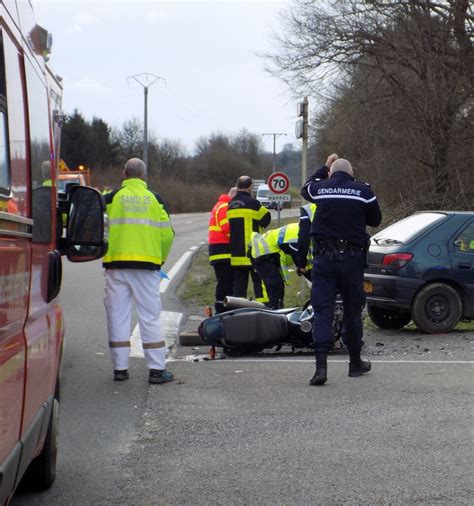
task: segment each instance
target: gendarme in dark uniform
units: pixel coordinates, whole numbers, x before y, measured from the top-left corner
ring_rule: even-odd
[[[316,372],[310,382],[311,385],[323,385],[327,380],[327,355],[333,344],[333,334],[332,330],[336,292],[343,294],[345,339],[350,355],[349,376],[359,376],[371,369],[370,361],[361,360],[362,334],[363,336],[361,312],[365,301],[363,285],[366,252],[369,236],[366,231],[366,226],[378,226],[381,221],[381,211],[375,195],[368,184],[354,180],[351,164],[346,160],[340,159],[334,154],[329,157],[325,165],[314,174],[302,188],[301,195],[307,200],[317,204],[317,211],[313,220],[311,231],[314,249],[311,299],[314,311],[313,337],[316,360]]]

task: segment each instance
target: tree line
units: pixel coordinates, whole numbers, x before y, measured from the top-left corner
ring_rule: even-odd
[[[175,212],[196,211],[207,211],[220,193],[227,192],[239,176],[247,174],[256,179],[267,179],[272,172],[273,156],[263,149],[261,135],[243,129],[235,134],[212,133],[197,140],[193,154],[188,154],[180,141],[172,139],[157,139],[153,133],[148,134],[148,177],[150,184],[156,191],[161,192],[171,211]],[[101,189],[107,186],[116,187],[120,185],[121,173],[124,162],[132,157],[143,158],[143,124],[137,119],[132,119],[124,123],[121,128],[112,129],[104,120],[96,117],[89,121],[85,119],[79,111],[75,110],[72,114],[64,115],[62,123],[61,156],[71,169],[82,165],[90,168],[93,185]],[[293,173],[296,181],[298,176],[300,155],[290,144],[286,146],[277,159],[277,168]]]
[[[284,81],[296,95],[309,95],[311,104],[316,106],[311,119],[311,159],[324,160],[328,153],[335,152],[353,162],[357,178],[369,181],[381,198],[385,207],[404,215],[420,209],[471,209],[474,198],[474,95],[473,12],[469,0],[399,0],[391,2],[386,0],[330,0],[323,2],[316,0],[295,0],[288,9],[281,12],[281,25],[273,35],[275,50],[265,55],[268,71]]]
[[[393,219],[420,209],[471,209],[474,198],[474,85],[473,12],[469,0],[327,0],[295,0],[280,13],[281,24],[273,34],[274,50],[262,56],[270,73],[285,82],[296,97],[308,95],[311,103],[309,173],[333,151],[353,162],[356,178],[370,182],[386,210],[390,209]],[[272,154],[264,151],[260,135],[243,130],[235,134],[212,133],[199,139],[191,156],[178,140],[149,138],[149,181],[158,189],[168,187],[174,211],[207,210],[219,191],[226,191],[239,175],[246,173],[256,178],[266,179],[272,170]],[[93,168],[93,180],[99,186],[119,184],[121,166],[126,159],[143,153],[143,130],[140,121],[133,119],[126,122],[121,129],[112,129],[99,117],[87,122],[78,111],[64,118],[61,155],[70,166],[85,164]],[[289,173],[294,186],[300,186],[301,152],[288,143],[278,155],[276,167]],[[193,189],[183,193],[183,187]]]

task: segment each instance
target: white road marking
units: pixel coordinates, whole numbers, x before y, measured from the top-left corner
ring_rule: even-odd
[[[198,247],[198,246],[194,246],[190,248],[190,251],[194,251],[199,248]]]
[[[167,274],[169,279],[162,279],[160,282],[160,293],[164,293],[173,279],[173,278],[179,271],[184,264],[193,253],[192,251],[186,251],[180,258],[173,266]]]
[[[167,347],[170,348],[176,343],[177,337],[183,316],[182,313],[167,311],[162,311],[160,317],[163,328],[163,333]],[[130,357],[143,358],[144,356],[141,339],[140,337],[139,327],[137,323],[132,333],[131,340],[131,350]]]
[[[371,363],[378,364],[427,364],[474,364],[474,361],[464,360],[422,360],[424,359],[416,360],[374,360],[370,359]],[[229,357],[225,360],[229,363],[253,363],[251,362],[262,363],[268,362],[275,363],[283,362],[300,363],[314,363],[314,358],[310,359],[296,359],[280,358],[238,359]],[[208,361],[210,361],[207,354],[205,355],[188,355],[179,358],[175,358],[169,361],[199,361],[204,358]],[[347,364],[349,359],[334,359],[328,358],[328,362],[335,363],[342,363]]]

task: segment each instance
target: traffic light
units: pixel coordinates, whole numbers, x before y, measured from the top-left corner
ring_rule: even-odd
[[[306,97],[305,97],[304,101],[297,104],[297,116],[303,118],[296,122],[295,129],[295,134],[296,138],[307,139],[308,133],[308,101]]]

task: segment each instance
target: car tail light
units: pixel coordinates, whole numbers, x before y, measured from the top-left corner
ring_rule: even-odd
[[[410,261],[413,257],[413,254],[409,253],[396,253],[392,254],[384,255],[382,262],[382,266],[395,269],[400,269],[406,266]]]

